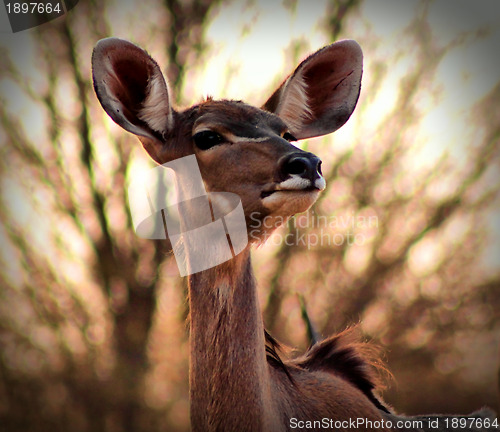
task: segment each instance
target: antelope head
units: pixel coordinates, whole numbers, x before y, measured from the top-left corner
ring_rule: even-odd
[[[118,125],[137,136],[151,157],[160,165],[188,155],[195,154],[207,192],[230,192],[238,195],[242,202],[248,229],[253,229],[252,241],[261,241],[268,233],[270,224],[261,224],[264,218],[271,217],[282,222],[294,214],[305,211],[312,205],[326,185],[321,169],[321,162],[318,157],[295,146],[295,141],[332,133],[347,121],[355,107],[359,96],[362,72],[362,53],[358,44],[350,40],[341,41],[323,48],[304,60],[273,94],[260,109],[239,101],[208,99],[183,111],[172,106],[169,90],[159,66],[146,51],[127,41],[115,38],[109,38],[100,41],[95,47],[92,59],[94,87],[103,108]]]

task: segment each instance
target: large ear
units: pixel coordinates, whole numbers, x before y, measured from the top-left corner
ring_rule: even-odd
[[[92,57],[92,68],[94,88],[102,107],[115,122],[126,130],[138,136],[146,149],[157,162],[162,163],[166,161],[164,138],[174,127],[174,111],[170,104],[168,90],[164,77],[157,63],[142,49],[128,41],[116,38],[107,38],[99,41],[94,49]]]
[[[290,129],[291,133],[298,139],[314,137],[330,133],[341,127],[348,119],[354,110],[359,96],[361,84],[363,55],[360,46],[353,40],[343,40],[321,49],[302,62],[297,68],[274,93],[262,108],[280,116]]]

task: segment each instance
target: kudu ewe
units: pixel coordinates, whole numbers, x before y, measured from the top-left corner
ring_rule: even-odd
[[[248,227],[251,222],[269,220],[283,221],[295,214],[307,210],[325,187],[319,158],[294,146],[291,142],[332,133],[348,120],[358,100],[362,73],[362,52],[356,41],[344,40],[323,48],[302,62],[260,109],[238,101],[208,99],[183,111],[173,109],[166,83],[158,65],[144,50],[127,41],[109,37],[95,46],[92,60],[94,88],[103,108],[118,125],[137,136],[150,156],[160,165],[188,155],[195,155],[207,192],[232,192],[240,197]],[[190,382],[191,423],[193,431],[226,431],[230,432],[304,430],[332,428],[343,430],[352,428],[389,430],[405,418],[394,415],[375,396],[370,363],[363,356],[363,344],[351,343],[346,335],[338,335],[318,343],[298,359],[282,361],[275,351],[275,343],[264,330],[250,258],[250,244],[262,241],[268,234],[264,228],[256,230],[254,224],[250,241],[243,251],[224,264],[189,275],[190,327],[191,331]],[[473,414],[479,418],[489,416],[489,411]],[[257,224],[259,228],[273,224]]]

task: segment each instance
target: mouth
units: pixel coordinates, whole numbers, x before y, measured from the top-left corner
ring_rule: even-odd
[[[288,193],[298,193],[305,194],[315,192],[317,193],[322,191],[326,188],[326,183],[323,177],[321,176],[313,181],[294,176],[289,179],[262,191],[261,194],[261,199],[265,199],[274,194],[279,192]]]
[[[260,196],[262,200],[274,194],[279,192],[284,193],[302,193],[315,192],[319,192],[322,190],[321,189],[311,186],[310,187],[299,189],[278,189],[266,190],[262,191]]]

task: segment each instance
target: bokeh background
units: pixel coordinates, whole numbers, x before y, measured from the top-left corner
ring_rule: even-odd
[[[186,107],[208,96],[241,99],[259,106],[299,61],[315,50],[337,39],[352,38],[361,44],[365,57],[362,93],[355,112],[345,127],[329,137],[308,140],[299,145],[321,156],[328,187],[310,213],[293,219],[253,255],[265,325],[275,337],[301,351],[310,344],[303,314],[305,307],[318,333],[327,336],[357,322],[366,337],[381,346],[385,363],[394,375],[381,395],[398,410],[407,414],[437,412],[469,412],[486,404],[498,409],[498,375],[500,331],[500,58],[500,4],[495,1],[422,1],[372,0],[306,1],[180,0],[82,1],[66,16],[31,30],[15,34],[0,33],[0,190],[0,429],[7,431],[189,431],[188,374],[188,338],[186,281],[180,278],[171,252],[163,242],[139,239],[133,232],[125,191],[133,173],[153,166],[135,138],[115,125],[102,110],[92,90],[90,63],[92,49],[97,40],[110,35],[129,39],[146,48],[165,70],[177,107]]]

